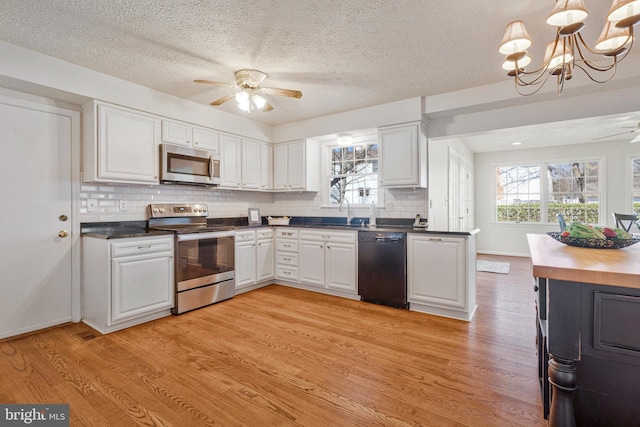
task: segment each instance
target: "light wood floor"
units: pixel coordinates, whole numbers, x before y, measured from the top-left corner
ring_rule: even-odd
[[[478,256],[482,259],[512,262],[509,275],[478,272],[478,312],[471,323],[389,308],[275,285],[234,297],[230,300],[186,314],[166,318],[103,336],[82,324],[74,324],[0,342],[0,403],[70,403],[71,426],[268,426],[544,426],[537,379],[535,339],[535,315],[530,262],[525,258]]]

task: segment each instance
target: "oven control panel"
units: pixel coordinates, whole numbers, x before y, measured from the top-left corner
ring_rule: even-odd
[[[208,209],[206,204],[149,204],[149,210],[150,218],[159,218],[182,217],[208,217]]]

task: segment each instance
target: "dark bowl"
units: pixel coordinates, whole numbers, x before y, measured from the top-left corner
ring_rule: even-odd
[[[627,247],[639,242],[640,242],[640,235],[631,235],[631,238],[626,239],[610,238],[604,239],[571,237],[569,236],[563,237],[560,232],[547,232],[548,235],[560,242],[571,246],[587,248],[606,249],[617,249]]]

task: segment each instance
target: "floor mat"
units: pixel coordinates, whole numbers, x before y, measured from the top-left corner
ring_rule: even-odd
[[[483,260],[477,260],[476,270],[480,271],[503,274],[509,274],[510,267],[510,263],[500,262],[487,261]]]

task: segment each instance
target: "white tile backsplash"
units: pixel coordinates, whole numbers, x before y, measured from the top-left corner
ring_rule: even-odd
[[[345,212],[339,212],[334,208],[321,208],[321,194],[310,192],[272,193],[266,192],[216,189],[174,185],[144,186],[120,184],[99,185],[82,184],[80,191],[80,222],[127,221],[147,220],[147,206],[151,203],[207,203],[211,218],[240,217],[247,216],[247,208],[259,208],[262,216],[342,216]],[[427,217],[428,189],[393,189],[385,190],[385,205],[392,209],[382,208],[376,209],[376,216],[382,218],[414,218],[417,213]],[[96,199],[98,203],[98,212],[87,212],[87,199]],[[353,211],[354,216],[368,217],[368,209],[355,207]],[[120,211],[119,199],[128,201],[127,211]]]

